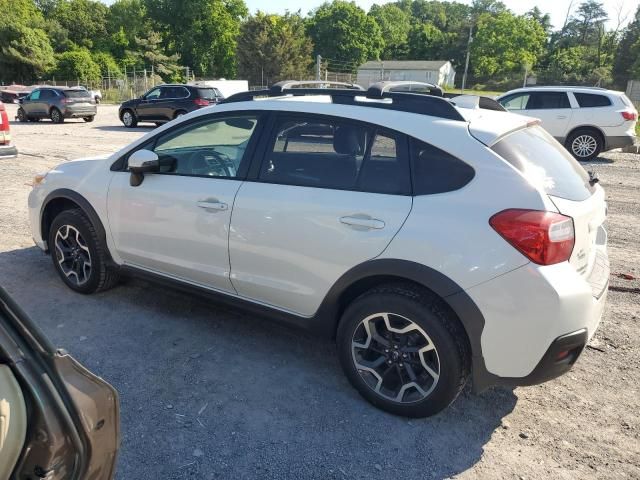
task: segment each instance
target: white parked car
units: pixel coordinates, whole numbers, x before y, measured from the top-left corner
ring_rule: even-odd
[[[70,161],[36,178],[28,201],[34,243],[50,254],[58,274],[71,289],[89,294],[115,286],[120,275],[139,275],[257,311],[336,340],[341,364],[354,387],[373,404],[395,414],[418,417],[435,414],[453,401],[469,379],[477,392],[493,385],[530,385],[551,379],[570,369],[597,328],[606,301],[608,276],[605,191],[533,118],[475,107],[468,97],[459,100],[390,90],[398,83],[376,84],[366,92],[339,88],[296,88],[280,83],[268,91],[241,93],[216,106],[194,111],[148,134],[107,158]]]
[[[630,100],[621,92],[592,87],[562,87],[527,87],[510,91],[497,98],[498,102],[511,112],[538,118],[542,121],[542,126],[571,152],[576,159],[586,161],[594,158],[604,151],[633,145],[636,141],[635,128],[638,117],[638,113]]]

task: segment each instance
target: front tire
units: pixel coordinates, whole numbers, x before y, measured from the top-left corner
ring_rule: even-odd
[[[85,122],[89,123],[94,121],[95,116],[88,116],[83,118]]]
[[[364,398],[377,407],[390,413],[408,417],[424,417],[436,414],[452,403],[462,390],[469,376],[470,368],[470,350],[465,332],[456,316],[441,299],[432,293],[408,284],[389,284],[368,291],[352,302],[343,314],[337,333],[337,343],[340,362],[348,379]]]
[[[598,156],[603,149],[604,143],[600,134],[593,130],[589,129],[581,129],[574,132],[567,138],[566,147],[573,156],[579,161],[589,161]]]
[[[50,119],[51,119],[53,123],[60,124],[64,122],[64,118],[60,110],[55,107],[51,109],[50,114]]]
[[[135,115],[132,110],[124,110],[121,116],[121,119],[123,123],[126,128],[135,128],[137,125],[138,121]]]
[[[23,108],[18,108],[17,115],[18,121],[21,122],[25,122],[29,121],[29,119],[25,112]]]
[[[63,211],[55,217],[50,227],[48,243],[51,256],[56,270],[66,285],[73,290],[80,293],[87,294],[109,289],[117,283],[118,279],[117,270],[109,264],[109,259],[105,242],[100,238],[91,222],[81,209],[77,209]]]
[[[173,118],[176,119],[182,116],[187,114],[189,112],[187,112],[183,110],[178,110],[180,111],[176,111]]]

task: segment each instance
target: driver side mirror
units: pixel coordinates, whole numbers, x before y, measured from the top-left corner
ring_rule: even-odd
[[[160,172],[160,161],[157,154],[149,150],[142,149],[133,153],[128,160],[128,168],[131,173],[130,182],[130,186],[138,186],[142,183],[145,173],[156,173]]]

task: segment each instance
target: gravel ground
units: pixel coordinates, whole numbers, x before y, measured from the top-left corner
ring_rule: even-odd
[[[101,105],[95,123],[72,120],[56,126],[48,122],[11,125],[20,157],[0,162],[0,282],[29,312],[55,344],[66,347],[80,361],[113,384],[121,394],[122,441],[117,479],[310,478],[494,478],[533,479],[640,478],[640,292],[640,155],[608,153],[592,163],[607,191],[612,274],[608,305],[600,329],[574,369],[565,376],[541,386],[514,389],[494,389],[478,396],[465,392],[451,408],[434,418],[410,421],[385,414],[370,406],[351,388],[339,369],[334,346],[245,313],[231,310],[134,279],[110,291],[94,296],[77,295],[62,285],[49,260],[33,246],[28,227],[26,201],[32,176],[67,159],[112,152],[149,129],[125,130],[117,120],[117,107]],[[16,106],[8,106],[11,117]]]

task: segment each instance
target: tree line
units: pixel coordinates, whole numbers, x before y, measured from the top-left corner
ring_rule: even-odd
[[[188,74],[211,78],[246,78],[252,86],[287,78],[312,78],[316,54],[326,59],[323,68],[333,71],[353,73],[366,60],[451,60],[461,76],[468,47],[470,51],[470,77],[487,88],[502,88],[527,71],[548,82],[611,85],[622,87],[628,78],[640,78],[640,6],[626,28],[621,29],[621,17],[613,28],[606,29],[608,17],[601,1],[586,0],[569,8],[563,26],[552,28],[549,15],[534,7],[524,15],[517,15],[498,0],[475,0],[470,6],[453,1],[405,0],[374,6],[367,13],[353,2],[338,0],[324,3],[305,16],[300,12],[288,12],[283,15],[260,12],[250,15],[243,0],[117,0],[109,6],[94,0],[0,0],[0,81],[28,83],[43,79],[98,81],[104,76],[119,77],[125,70],[148,68],[165,81],[181,81]]]

